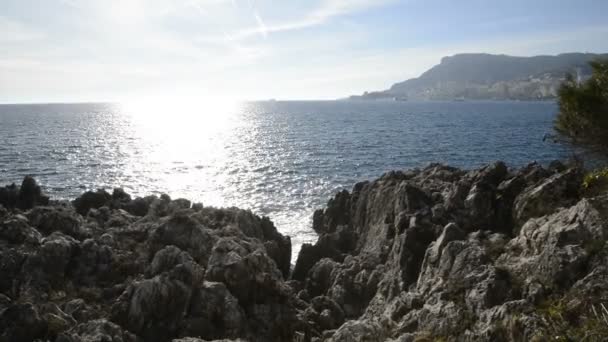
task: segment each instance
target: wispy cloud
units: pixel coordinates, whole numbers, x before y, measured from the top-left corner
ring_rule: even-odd
[[[256,20],[258,26],[257,27],[258,32],[265,38],[267,37],[268,33],[268,29],[262,18],[257,10],[254,10],[254,16]]]
[[[323,0],[318,7],[303,16],[302,18],[285,22],[280,22],[276,23],[260,25],[260,18],[256,10],[254,15],[258,24],[257,27],[244,29],[234,34],[230,35],[230,39],[235,40],[240,40],[249,38],[256,35],[261,35],[265,37],[269,34],[278,32],[302,29],[323,24],[333,18],[375,7],[383,6],[395,0]]]

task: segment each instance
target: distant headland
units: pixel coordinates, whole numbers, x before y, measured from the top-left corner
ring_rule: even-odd
[[[496,55],[481,53],[466,53],[442,58],[441,62],[418,77],[394,84],[387,90],[366,92],[361,95],[350,96],[350,99],[386,99],[399,101],[412,100],[541,100],[556,98],[558,89],[568,72],[582,81],[589,78],[591,74],[590,61],[600,58],[607,58],[608,54],[576,53],[569,53],[552,56],[517,57],[504,55]]]

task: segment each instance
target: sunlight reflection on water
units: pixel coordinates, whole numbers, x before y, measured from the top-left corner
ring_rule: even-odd
[[[295,256],[303,242],[312,242],[316,237],[311,228],[312,212],[323,206],[336,191],[344,188],[351,189],[355,182],[376,177],[388,170],[423,166],[430,162],[442,162],[463,167],[474,167],[500,158],[515,167],[536,159],[541,162],[567,157],[571,151],[565,146],[543,143],[542,138],[551,128],[556,109],[555,103],[520,103],[498,102],[468,103],[338,102],[277,102],[236,104],[227,102],[156,101],[121,104],[95,104],[0,106],[0,179],[1,183],[18,182],[26,174],[34,174],[53,197],[74,198],[86,189],[122,187],[131,194],[141,196],[165,192],[174,198],[182,197],[214,206],[237,206],[271,218],[281,232],[291,236]]]

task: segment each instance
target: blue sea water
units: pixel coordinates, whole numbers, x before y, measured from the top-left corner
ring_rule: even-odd
[[[388,170],[421,167],[434,161],[467,168],[476,167],[495,160],[503,160],[511,166],[519,166],[535,160],[542,163],[569,157],[573,151],[570,147],[543,140],[544,134],[551,133],[557,106],[552,102],[449,102],[311,101],[307,102],[256,102],[233,106],[228,110],[216,105],[209,107],[203,103],[184,106],[130,106],[111,104],[0,105],[0,184],[19,182],[25,174],[34,175],[53,198],[73,198],[88,189],[121,187],[133,195],[168,193],[174,198],[182,197],[214,206],[237,206],[271,218],[281,232],[291,236],[295,255],[303,242],[315,241],[316,236],[310,227],[313,210],[323,207],[334,192],[344,188],[350,189],[356,182],[377,177]]]

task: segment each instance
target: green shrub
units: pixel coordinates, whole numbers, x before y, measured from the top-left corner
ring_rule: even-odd
[[[604,341],[608,340],[608,311],[606,307],[603,303],[596,303],[589,305],[580,305],[576,308],[569,307],[565,298],[554,300],[549,300],[541,304],[538,308],[538,312],[548,329],[548,336],[538,336],[547,340],[560,341]]]
[[[558,92],[559,112],[555,124],[555,129],[561,134],[576,143],[601,147],[608,147],[608,60],[598,60],[590,63],[592,68],[592,77],[584,83],[578,83],[572,75],[568,75]]]
[[[596,195],[606,191],[608,191],[608,168],[603,168],[587,173],[584,178],[582,186],[583,188],[583,193],[589,195]]]

